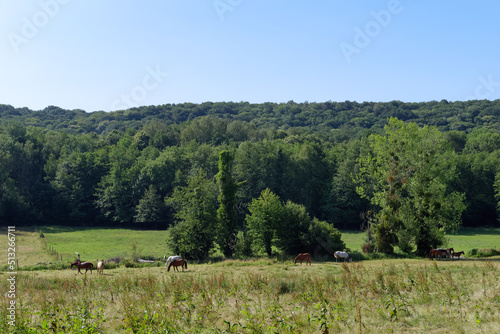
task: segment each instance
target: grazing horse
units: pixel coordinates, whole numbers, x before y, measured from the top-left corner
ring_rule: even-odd
[[[447,258],[449,258],[451,257],[450,252],[448,249],[432,249],[429,254],[429,259],[431,260],[436,257],[438,257],[441,259],[443,255]]]
[[[76,262],[71,263],[71,269],[74,265],[75,266],[78,268],[78,273],[82,274],[80,270],[81,269],[83,268],[86,269],[85,274],[90,269],[92,275],[93,264],[90,262],[82,262],[79,260],[74,261]]]
[[[311,266],[312,265],[312,261],[311,256],[309,253],[301,253],[297,255],[298,256],[294,259],[294,263],[295,265],[297,261],[300,261],[301,266],[302,264],[303,263],[301,262],[306,261],[306,266],[308,262]]]
[[[170,271],[170,269],[173,265],[174,266],[174,270],[177,270],[178,272],[178,266],[181,266],[183,271],[184,271],[184,267],[187,271],[187,262],[183,259],[175,259],[177,260],[172,260],[168,267],[168,271]]]
[[[178,260],[182,259],[182,257],[178,255],[173,255],[175,256],[171,256],[167,259],[166,264],[167,267],[173,260]]]
[[[350,262],[352,262],[352,260],[347,252],[337,251],[334,254],[337,263],[338,258],[342,258],[345,260],[343,261],[348,260]]]
[[[462,254],[463,255],[464,255],[465,258],[465,254],[464,251],[459,251],[461,252],[455,252],[451,253],[453,259],[455,257],[460,258]]]
[[[97,260],[98,261],[97,264],[97,272],[101,274],[103,274],[104,260],[101,261]]]

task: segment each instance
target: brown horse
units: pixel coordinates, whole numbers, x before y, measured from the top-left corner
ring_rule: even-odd
[[[178,260],[174,260],[169,264],[168,269],[169,272],[172,266],[175,268],[173,269],[178,271],[178,266],[181,266],[183,271],[184,271],[184,267],[187,271],[187,262],[183,259],[176,259]]]
[[[312,262],[311,255],[308,253],[301,253],[297,255],[297,256],[294,260],[294,264],[296,264],[298,260],[299,260],[301,265],[303,261],[306,261],[306,266],[308,262],[311,266]]]
[[[429,259],[431,260],[436,257],[438,257],[441,259],[443,255],[448,258],[450,258],[450,251],[446,249],[432,249],[429,254]]]
[[[452,252],[451,254],[453,259],[455,257],[460,258],[462,254],[463,255],[464,255],[465,258],[465,254],[464,251],[459,251],[461,252]]]
[[[90,262],[82,262],[79,260],[74,261],[76,262],[71,263],[71,269],[74,265],[75,266],[78,268],[78,273],[82,274],[80,270],[81,268],[86,269],[85,274],[89,270],[90,270],[92,275],[93,264]]]

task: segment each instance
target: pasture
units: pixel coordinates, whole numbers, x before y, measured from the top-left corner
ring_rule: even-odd
[[[228,260],[222,262],[197,264],[188,261],[188,269],[183,272],[167,271],[166,266],[154,267],[105,269],[103,274],[77,274],[76,269],[24,271],[18,271],[16,278],[16,333],[41,333],[56,332],[89,333],[361,333],[393,332],[398,333],[500,333],[500,258],[478,259],[471,258],[453,261],[432,261],[425,259],[387,259],[335,264],[333,257],[325,262],[313,261],[312,265],[293,264],[293,257],[282,262],[274,259]],[[54,256],[46,252],[37,232],[17,232],[17,257],[29,264],[42,259],[54,261]],[[129,234],[142,254],[158,251],[159,255],[163,255],[164,240],[150,236],[147,244],[142,244],[142,231],[122,231]],[[84,250],[78,250],[82,257],[95,263],[95,258],[105,258],[91,241],[95,239],[91,236],[86,239],[90,246]],[[43,232],[48,243],[59,233],[70,241],[79,239],[83,231]],[[126,239],[116,253],[108,256],[129,255],[132,250]],[[2,292],[8,290],[7,272],[0,272]],[[5,320],[7,313],[8,299],[4,298],[0,316]],[[0,248],[6,253],[5,235],[1,235]],[[4,321],[0,326],[0,332],[7,333],[10,329]],[[68,257],[74,250],[68,247]],[[74,234],[70,239],[65,233]]]
[[[125,229],[85,229],[83,230],[71,228],[49,227],[45,227],[41,229],[48,244],[54,248],[65,259],[71,260],[76,256],[75,251],[81,254],[83,260],[94,261],[97,259],[107,259],[115,257],[131,257],[138,256],[157,257],[162,257],[169,251],[166,247],[167,231],[140,231]]]
[[[448,247],[452,247],[457,251],[463,251],[467,254],[473,249],[500,249],[500,228],[462,228],[455,234],[447,234],[446,237],[448,241]],[[346,243],[347,247],[354,251],[360,252],[365,238],[365,233],[360,231],[345,231],[342,231],[342,238]]]
[[[376,333],[380,332],[453,333],[498,333],[500,329],[500,300],[499,263],[497,259],[490,261],[374,260],[357,263],[314,263],[309,266],[271,260],[240,261],[232,260],[211,264],[191,264],[185,272],[166,272],[166,267],[132,268],[120,268],[104,271],[103,275],[93,274],[79,275],[73,270],[19,272],[17,276],[17,333],[46,333],[63,329],[72,333],[182,333],[232,333]],[[6,273],[1,278],[3,292],[7,289]],[[5,320],[7,307],[5,300],[0,315]],[[0,325],[0,332],[6,332],[6,323]]]

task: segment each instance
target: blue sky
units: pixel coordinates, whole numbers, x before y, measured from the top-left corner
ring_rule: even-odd
[[[450,101],[500,98],[500,2],[495,0],[474,1],[444,0],[440,1],[420,0],[353,1],[327,0],[310,1],[298,0],[152,0],[148,1],[116,0],[22,0],[0,0],[0,103],[37,110],[53,105],[68,109],[82,109],[88,112],[100,110],[109,111],[145,105],[158,105],[170,103],[217,101],[248,101],[252,103],[270,102],[371,101],[382,102],[396,100],[415,102],[446,99]]]

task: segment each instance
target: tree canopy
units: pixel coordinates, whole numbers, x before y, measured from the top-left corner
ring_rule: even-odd
[[[402,250],[411,251],[414,243],[419,255],[424,255],[444,242],[442,231],[456,231],[461,224],[461,215],[465,209],[464,194],[453,190],[448,186],[457,176],[455,172],[457,157],[455,152],[446,140],[443,134],[434,127],[427,126],[420,128],[414,123],[407,124],[395,118],[391,118],[385,128],[385,135],[370,135],[369,140],[371,152],[359,157],[360,171],[356,176],[357,190],[361,196],[370,198],[372,204],[381,208],[375,227],[377,232],[377,247],[387,253],[392,253],[392,245],[398,245]]]
[[[368,102],[274,103],[253,104],[244,102],[166,104],[117,111],[87,113],[82,110],[65,110],[52,105],[40,111],[0,104],[0,224],[46,224],[148,228],[171,228],[199,218],[194,211],[181,216],[180,194],[201,194],[195,185],[213,190],[204,192],[206,203],[213,205],[215,236],[207,235],[205,239],[220,246],[228,256],[239,247],[249,254],[249,243],[260,243],[265,252],[277,250],[288,252],[314,251],[327,234],[334,240],[335,228],[357,230],[366,225],[366,216],[378,226],[379,248],[390,252],[397,248],[422,254],[425,249],[442,242],[443,231],[452,231],[460,226],[498,226],[500,191],[500,100],[405,103],[398,101],[383,103]],[[272,224],[273,238],[258,241],[258,232],[246,218],[266,189],[277,197],[283,219],[277,226]],[[245,235],[245,241],[234,240],[234,235]],[[421,244],[420,240],[432,240],[431,244]],[[316,231],[322,236],[310,239]]]

